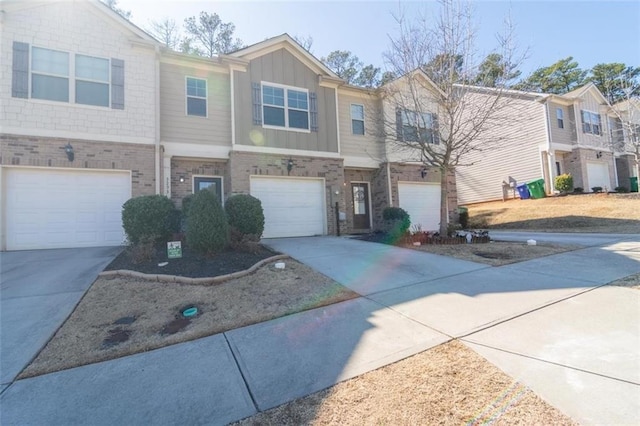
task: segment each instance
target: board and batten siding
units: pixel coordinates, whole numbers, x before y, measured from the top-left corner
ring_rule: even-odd
[[[319,76],[284,48],[251,60],[246,72],[234,71],[234,99],[236,131],[236,144],[241,145],[323,152],[338,153],[335,89],[319,87]],[[300,88],[316,93],[317,103],[318,131],[304,132],[266,128],[253,124],[253,112],[252,83],[268,82]]]
[[[571,145],[576,143],[575,135],[575,131],[571,131],[576,127],[575,117],[570,112],[570,107],[551,102],[549,102],[548,105],[549,121],[551,137],[551,141],[554,143]],[[562,109],[563,113],[563,121],[564,127],[562,128],[558,127],[557,112],[558,109]]]
[[[575,111],[577,123],[578,144],[584,147],[599,148],[609,148],[609,137],[608,122],[606,114],[601,109],[603,106],[589,89],[582,97],[582,101],[575,104]],[[583,126],[581,112],[582,110],[598,114],[600,114],[601,122],[601,135],[596,135],[588,133],[584,133],[582,127]]]
[[[168,141],[223,146],[231,146],[231,106],[229,74],[198,68],[189,67],[186,63],[184,66],[171,63],[161,63],[160,73],[161,111],[161,118],[160,122],[162,139]],[[207,80],[207,117],[191,116],[186,115],[186,77],[193,77]]]
[[[522,118],[514,118],[513,122],[506,121],[490,131],[494,135],[503,138],[497,146],[485,151],[472,153],[464,157],[462,162],[473,165],[457,167],[456,172],[458,200],[460,205],[502,199],[503,195],[502,182],[516,182],[517,185],[543,178],[543,172],[541,159],[540,146],[545,146],[547,141],[546,118],[544,105],[532,99],[518,99],[513,101],[514,114]]]
[[[344,94],[339,91],[338,96],[338,105],[340,129],[341,155],[348,156],[361,157],[380,161],[384,154],[384,146],[379,136],[381,131],[377,126],[380,122],[378,118],[380,115],[380,101],[374,97],[364,94],[361,96],[350,94]],[[360,135],[353,134],[352,128],[351,107],[352,104],[362,105],[364,109],[365,135]]]

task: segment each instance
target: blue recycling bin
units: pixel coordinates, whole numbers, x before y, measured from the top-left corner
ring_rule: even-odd
[[[529,199],[530,197],[530,193],[526,183],[525,184],[517,185],[516,188],[519,194],[521,200],[522,199]]]

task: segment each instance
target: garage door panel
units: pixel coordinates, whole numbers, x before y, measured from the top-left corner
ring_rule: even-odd
[[[325,231],[324,181],[319,179],[274,178],[258,177],[252,177],[250,185],[252,195],[261,200],[265,216],[265,223],[264,238],[322,235]]]
[[[7,249],[12,250],[47,248],[85,247],[122,244],[124,237],[121,221],[121,211],[123,203],[130,198],[131,190],[130,174],[126,172],[109,172],[86,170],[34,169],[5,168],[7,194],[6,203]]]
[[[398,183],[399,205],[409,213],[412,226],[420,225],[423,231],[433,231],[439,229],[440,215],[440,184],[416,183]]]
[[[601,163],[587,162],[587,172],[588,176],[589,188],[599,186],[603,188],[611,189],[610,186],[611,186],[608,165],[605,163]]]

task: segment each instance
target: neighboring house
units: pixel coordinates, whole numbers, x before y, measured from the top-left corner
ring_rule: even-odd
[[[0,5],[1,26],[0,51],[0,98],[2,103],[0,121],[0,249],[17,249],[117,245],[122,243],[121,206],[129,197],[156,193],[159,189],[156,151],[159,147],[158,119],[157,42],[98,1],[31,2],[23,1],[3,1]]]
[[[384,91],[372,91],[348,85],[286,34],[213,59],[189,56],[164,49],[155,40],[99,2],[95,0],[36,3],[6,1],[2,3],[1,87],[0,176],[0,250],[115,245],[122,244],[121,206],[128,198],[148,194],[165,194],[179,206],[185,196],[203,188],[214,187],[222,203],[232,194],[249,193],[261,200],[266,216],[264,237],[288,237],[372,231],[381,225],[383,208],[391,205],[404,207],[424,229],[438,229],[440,190],[438,172],[390,155],[380,124],[385,105]],[[448,202],[451,215],[455,214],[455,191]]]
[[[498,147],[468,157],[469,166],[457,169],[458,201],[463,204],[510,198],[518,194],[514,187],[533,180],[544,179],[547,195],[554,192],[553,183],[556,175],[570,173],[573,177],[575,187],[581,187],[587,192],[596,186],[610,191],[619,186],[629,186],[629,177],[637,174],[637,164],[628,144],[621,143],[620,120],[594,84],[589,84],[563,95],[553,95],[523,92],[509,92],[519,97],[518,108],[514,108],[513,123],[507,123],[497,131],[504,139]]]

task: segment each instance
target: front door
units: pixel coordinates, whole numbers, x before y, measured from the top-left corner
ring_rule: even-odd
[[[369,198],[369,191],[367,183],[351,183],[352,190],[353,212],[353,228],[358,230],[369,229],[370,225]]]

